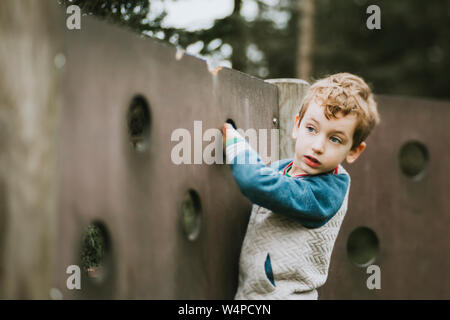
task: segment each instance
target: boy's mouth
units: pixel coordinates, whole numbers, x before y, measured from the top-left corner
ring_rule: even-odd
[[[308,164],[312,166],[319,166],[321,163],[315,158],[311,156],[305,156],[307,164]]]

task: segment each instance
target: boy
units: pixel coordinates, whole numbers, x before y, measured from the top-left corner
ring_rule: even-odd
[[[366,139],[379,120],[377,106],[370,89],[363,79],[348,73],[339,73],[317,81],[308,90],[296,119],[291,137],[296,141],[294,158],[280,160],[267,167],[242,136],[227,123],[223,127],[227,162],[231,167],[233,175],[242,193],[254,203],[241,252],[239,270],[239,284],[235,299],[318,299],[317,289],[326,282],[332,250],[342,222],[346,212],[351,178],[340,163],[345,160],[352,164],[366,148]]]

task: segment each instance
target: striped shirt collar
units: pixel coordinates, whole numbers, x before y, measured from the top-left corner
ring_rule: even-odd
[[[292,161],[283,169],[282,174],[287,176],[290,177],[300,177],[309,176],[309,174],[300,174],[293,176],[289,175],[288,172],[292,166],[293,165],[293,161]],[[331,174],[329,173],[336,174],[337,174],[338,170],[338,167],[335,168],[325,173],[326,174]]]

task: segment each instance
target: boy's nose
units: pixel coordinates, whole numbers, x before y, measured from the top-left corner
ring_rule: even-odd
[[[318,154],[322,154],[324,150],[324,139],[320,137],[317,137],[314,142],[312,146],[313,151]]]

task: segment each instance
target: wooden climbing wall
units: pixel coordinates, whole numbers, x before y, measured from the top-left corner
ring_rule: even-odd
[[[196,140],[202,140],[200,151],[211,143],[201,136],[209,129],[219,129],[225,120],[232,119],[239,128],[276,129],[279,125],[279,92],[276,86],[231,69],[209,70],[205,62],[181,53],[175,48],[83,15],[80,30],[67,30],[64,11],[53,1],[4,0],[0,4],[0,32],[3,50],[0,55],[0,297],[11,299],[85,298],[156,299],[232,299],[237,286],[239,252],[249,215],[250,204],[240,193],[227,166],[216,164],[173,164],[171,155],[178,141],[172,141],[172,133],[181,128],[191,133],[191,160],[195,161]],[[450,289],[447,229],[450,225],[447,170],[448,159],[450,104],[445,102],[378,95],[377,99],[382,122],[368,140],[368,148],[353,165],[345,165],[352,178],[348,211],[333,252],[328,281],[319,291],[319,299],[449,299]],[[81,290],[67,290],[67,267],[80,264],[81,233],[93,222],[104,231],[107,240],[103,279],[98,281],[83,274]],[[367,288],[368,265],[380,266],[381,290]],[[196,133],[197,121],[201,121],[201,133]],[[186,234],[183,225],[187,225],[193,233]]]
[[[328,281],[319,292],[321,299],[448,299],[450,295],[450,278],[447,272],[450,268],[450,243],[447,230],[450,225],[450,199],[446,193],[450,186],[448,173],[450,136],[448,125],[450,118],[450,103],[446,102],[402,97],[376,96],[382,123],[367,140],[368,148],[353,165],[344,165],[352,177],[348,211],[341,229],[333,252]],[[349,239],[352,232],[362,227],[362,233],[356,239],[359,243],[361,253],[368,251],[376,252],[368,263],[380,266],[381,289],[368,289],[366,281],[374,272],[367,273],[367,266],[353,264],[348,253]],[[378,250],[373,251],[374,243],[371,239],[370,232],[375,234],[378,244]],[[371,258],[370,252],[367,258]]]
[[[66,31],[66,59],[64,85],[64,103],[61,122],[60,203],[58,286],[65,297],[80,297],[164,299],[232,299],[237,285],[239,253],[249,215],[250,203],[240,193],[227,166],[218,164],[173,164],[171,157],[172,151],[178,142],[170,140],[174,131],[183,127],[190,132],[192,141],[191,158],[194,163],[194,145],[202,135],[195,136],[194,127],[201,121],[202,132],[212,128],[220,129],[226,119],[232,119],[239,128],[276,128],[273,118],[278,116],[277,87],[231,69],[210,70],[203,60],[180,54],[175,48],[93,19],[83,19],[81,31]],[[109,255],[104,264],[108,271],[100,286],[88,281],[82,283],[82,290],[71,291],[64,288],[68,276],[64,271],[71,264],[79,265],[79,247],[83,230],[92,222],[98,222],[105,228],[110,239]],[[191,242],[183,231],[181,207],[187,190],[194,190],[201,204],[201,220],[199,236]],[[148,128],[135,147],[131,141],[128,126],[130,104],[136,96],[146,100],[149,111]],[[211,142],[204,141],[203,149]]]

